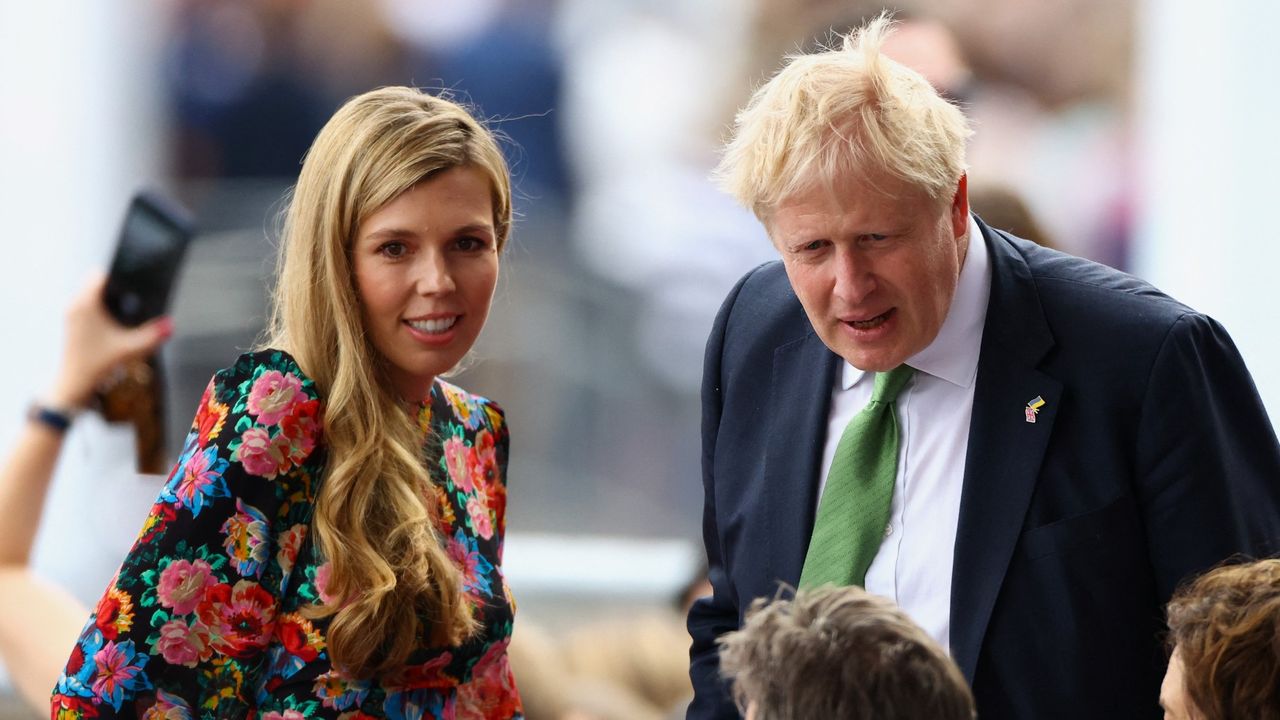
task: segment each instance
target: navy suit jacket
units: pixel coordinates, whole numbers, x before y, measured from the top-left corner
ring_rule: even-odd
[[[1000,233],[979,222],[992,262],[991,296],[982,340],[954,556],[950,650],[973,689],[980,718],[1159,718],[1158,690],[1164,670],[1163,606],[1179,582],[1236,554],[1265,557],[1280,549],[1280,452],[1274,432],[1240,355],[1221,325],[1131,276]],[[696,694],[688,718],[737,718],[720,675],[715,638],[738,627],[752,599],[775,596],[780,583],[796,585],[812,530],[829,403],[840,361],[814,333],[779,263],[769,263],[744,276],[723,304],[708,343],[703,386],[704,535],[714,593],[690,610],[691,672]],[[1037,395],[1046,400],[1034,424],[1026,422],[1025,407]]]

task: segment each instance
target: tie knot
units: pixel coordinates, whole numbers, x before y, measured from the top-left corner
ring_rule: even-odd
[[[872,398],[871,402],[893,403],[904,386],[914,373],[914,369],[907,365],[903,364],[889,371],[876,373]]]

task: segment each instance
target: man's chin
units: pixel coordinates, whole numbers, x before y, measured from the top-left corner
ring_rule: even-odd
[[[846,343],[842,347],[830,349],[854,367],[865,372],[883,372],[893,370],[905,362],[909,354],[898,348],[870,348],[863,346],[852,346]]]

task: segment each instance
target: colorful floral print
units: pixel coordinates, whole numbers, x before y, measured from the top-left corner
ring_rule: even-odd
[[[247,408],[250,415],[256,416],[259,423],[265,425],[277,424],[290,413],[296,401],[308,399],[302,395],[302,385],[297,376],[274,370],[270,370],[258,376],[251,388],[247,402]]]
[[[236,504],[236,512],[222,525],[222,531],[225,537],[223,544],[231,561],[239,573],[245,577],[259,577],[268,558],[269,544],[267,519],[261,512],[237,499]]]
[[[161,498],[191,511],[192,516],[198,516],[207,502],[220,498],[230,497],[223,475],[229,465],[227,461],[218,457],[216,447],[210,447],[200,451],[198,447],[194,447],[182,457],[169,483],[162,491]]]
[[[99,602],[95,611],[96,619],[95,625],[107,640],[116,640],[121,633],[127,633],[132,626],[133,618],[133,605],[131,597],[112,586]]]
[[[507,653],[509,639],[492,644],[473,669],[473,681],[459,691],[457,720],[485,720],[489,718],[506,718],[519,711],[518,703]]]
[[[170,563],[160,573],[157,596],[162,606],[170,609],[174,615],[186,615],[192,613],[204,598],[208,589],[217,584],[210,565],[202,560],[189,561],[180,559]],[[108,592],[116,591],[115,587]]]
[[[256,716],[266,720],[366,719],[522,718],[520,703],[506,658],[514,604],[499,569],[505,517],[507,430],[499,407],[439,380],[416,414],[436,484],[427,490],[441,542],[463,572],[465,588],[482,631],[459,647],[432,647],[424,638],[394,686],[346,677],[331,665],[325,639],[329,618],[316,618],[306,608],[335,601],[325,593],[329,567],[317,549],[310,529],[315,497],[324,474],[322,407],[313,382],[281,351],[244,354],[234,366],[217,374],[203,395],[185,447],[115,579],[97,604],[53,692],[52,717],[66,719],[124,716],[168,720]]]

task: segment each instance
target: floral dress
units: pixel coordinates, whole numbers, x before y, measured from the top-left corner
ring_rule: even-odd
[[[500,407],[438,379],[417,414],[439,499],[438,533],[459,568],[481,630],[460,647],[429,647],[425,639],[410,657],[408,672],[394,684],[348,679],[332,668],[324,643],[329,619],[308,619],[301,610],[324,600],[328,568],[310,533],[315,499],[324,475],[326,449],[321,435],[322,405],[313,383],[286,353],[271,350],[243,355],[234,366],[215,375],[204,394],[185,447],[133,547],[86,624],[51,698],[53,718],[127,717],[200,718],[259,717],[269,720],[392,718],[522,718],[522,712],[507,657],[514,607],[499,567],[503,540],[508,433]]]

